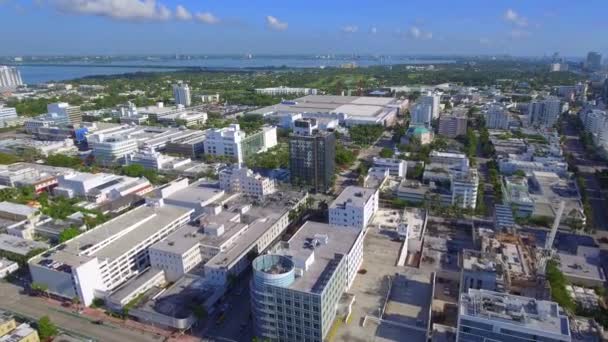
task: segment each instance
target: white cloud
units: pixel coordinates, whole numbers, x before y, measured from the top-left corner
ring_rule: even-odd
[[[377,34],[378,32],[378,31],[377,27],[371,27],[369,32],[372,34]]]
[[[283,31],[287,29],[288,28],[288,24],[289,23],[280,21],[278,18],[268,15],[270,16],[266,16],[266,24],[268,28],[274,30],[279,31]]]
[[[218,24],[220,21],[220,19],[211,13],[209,12],[200,12],[195,14],[195,18],[199,21],[206,24]]]
[[[528,37],[531,34],[528,31],[519,29],[514,29],[509,32],[509,36],[513,39],[519,39]]]
[[[176,7],[175,14],[176,19],[180,20],[187,21],[191,20],[193,16],[192,15],[184,6],[180,5],[179,5]]]
[[[427,31],[423,31],[423,30],[416,26],[412,26],[408,31],[408,35],[410,38],[417,39],[422,39],[426,40],[434,38],[432,32]]]
[[[354,33],[358,32],[359,29],[358,26],[354,25],[348,25],[341,28],[341,31],[345,33]]]
[[[528,20],[512,9],[509,8],[504,14],[504,19],[509,22],[516,26],[521,27],[527,27],[528,25]]]
[[[91,15],[111,18],[121,20],[167,20],[171,18],[172,14],[168,8],[154,0],[52,0],[50,3],[56,8],[63,12],[84,15]]]

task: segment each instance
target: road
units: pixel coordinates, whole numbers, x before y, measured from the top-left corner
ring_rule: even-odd
[[[358,174],[357,170],[360,164],[360,160],[366,160],[371,161],[372,157],[378,156],[383,148],[393,148],[394,144],[392,141],[392,133],[389,131],[384,131],[378,140],[373,144],[360,150],[356,160],[350,168],[337,174],[334,189],[334,194],[340,194],[345,187],[358,184]]]
[[[109,324],[99,325],[93,324],[91,319],[73,312],[70,308],[64,308],[48,302],[43,298],[30,296],[22,293],[22,288],[16,285],[2,281],[0,284],[0,309],[6,310],[29,319],[36,320],[43,316],[47,316],[51,318],[52,322],[61,329],[65,329],[67,332],[79,334],[98,341],[119,342],[129,341],[130,342],[149,342],[153,341],[158,342],[163,340],[163,337],[132,330],[126,329],[117,325]]]
[[[608,204],[605,197],[602,193],[599,183],[595,175],[596,171],[605,169],[607,166],[605,162],[590,157],[580,140],[578,131],[574,123],[575,117],[570,115],[566,115],[562,123],[563,136],[566,138],[563,144],[564,152],[572,154],[575,164],[578,168],[580,175],[585,179],[585,185],[592,211],[592,220],[595,227],[599,230],[608,230]]]

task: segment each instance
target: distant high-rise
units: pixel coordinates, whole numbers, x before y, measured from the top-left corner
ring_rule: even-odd
[[[490,129],[500,129],[504,130],[508,129],[509,125],[509,115],[507,110],[503,106],[496,104],[492,104],[488,109],[485,117],[486,123],[486,127]]]
[[[528,114],[530,119],[530,124],[533,126],[547,127],[551,127],[555,125],[559,117],[561,110],[561,104],[560,100],[556,97],[551,96],[546,98],[543,100],[537,100],[530,102],[528,110]]]
[[[58,103],[52,103],[47,105],[47,113],[55,113],[61,116],[66,117],[70,124],[77,124],[82,122],[82,114],[81,110],[79,106],[70,106],[68,103],[62,102]]]
[[[428,91],[427,95],[420,96],[418,100],[419,105],[420,104],[426,104],[432,107],[432,119],[435,119],[439,117],[440,105],[440,95]]]
[[[317,192],[327,192],[332,186],[332,179],[335,167],[335,135],[331,132],[325,132],[314,130],[309,131],[302,129],[295,133],[291,134],[289,142],[290,164],[290,171],[291,183],[295,185],[306,185],[310,186]],[[312,120],[295,120],[295,126],[315,125]]]
[[[413,106],[410,112],[411,115],[410,126],[421,126],[430,127],[433,117],[433,106],[428,103],[418,103]]]
[[[14,67],[4,66],[0,66],[0,89],[14,89],[24,84],[22,80],[21,75],[18,69]]]
[[[187,107],[191,105],[191,98],[190,89],[188,85],[180,82],[180,83],[173,85],[173,93],[176,106],[177,105],[182,105],[185,107]]]
[[[588,70],[595,71],[600,70],[601,68],[601,64],[602,56],[600,53],[591,51],[593,52],[589,52],[586,59],[585,66]]]

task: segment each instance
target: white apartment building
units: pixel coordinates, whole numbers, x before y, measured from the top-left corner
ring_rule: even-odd
[[[454,165],[458,166],[460,170],[467,170],[469,167],[469,159],[465,154],[461,153],[443,152],[434,150],[429,153],[431,163]]]
[[[468,171],[460,172],[451,172],[451,185],[452,203],[460,207],[465,208],[475,209],[477,200],[479,180],[477,169],[469,169]]]
[[[568,171],[568,167],[566,162],[560,161],[534,161],[520,160],[508,158],[498,160],[498,165],[501,173],[505,174],[510,175],[514,173],[519,170],[526,172],[540,171],[543,172],[554,172],[560,175],[565,175]]]
[[[331,204],[329,208],[329,224],[334,226],[345,227],[352,227],[360,229],[365,229],[375,213],[379,210],[379,191],[376,189],[350,186],[345,188],[342,192]]]
[[[259,88],[255,89],[255,93],[262,94],[272,96],[295,95],[318,95],[318,90],[314,88],[296,88],[280,86],[279,87]]]
[[[47,113],[55,113],[62,117],[67,118],[68,123],[72,124],[76,124],[82,122],[82,113],[79,106],[72,106],[67,103],[63,102],[57,103],[51,103],[47,105]]]
[[[15,108],[9,107],[1,107],[0,105],[0,128],[5,127],[12,121],[16,120],[18,116]]]
[[[157,170],[158,171],[162,170],[179,168],[192,162],[190,158],[181,159],[169,155],[163,154],[152,149],[143,149],[126,156],[125,161],[127,165],[135,164],[140,165],[147,169]]]
[[[73,239],[29,260],[29,269],[34,282],[46,285],[50,293],[69,299],[77,297],[83,305],[89,306],[95,298],[103,298],[107,292],[115,289],[150,266],[148,248],[188,222],[192,209],[164,204],[161,200],[138,207],[78,236]]]
[[[201,96],[202,103],[216,103],[220,101],[220,97],[219,93],[217,94],[205,94]]]
[[[535,100],[530,103],[528,109],[528,113],[530,120],[530,125],[538,127],[550,127],[554,126],[557,122],[561,113],[561,104],[560,100],[556,97],[551,96],[541,100]]]
[[[220,187],[223,190],[229,192],[239,192],[257,198],[262,198],[276,191],[274,180],[267,178],[255,173],[248,168],[236,166],[226,168],[220,171],[219,175]]]
[[[583,122],[586,131],[590,133],[596,145],[605,148],[603,149],[608,149],[608,114],[604,110],[593,109],[589,111],[583,111],[581,114],[581,119]]]
[[[385,158],[373,157],[373,167],[381,170],[384,169],[388,169],[391,176],[405,178],[407,173],[407,163],[405,160],[392,158]]]
[[[489,129],[497,129],[504,130],[508,129],[509,125],[509,115],[507,110],[502,106],[494,104],[488,108],[485,116],[486,126]]]
[[[97,161],[108,164],[120,159],[124,159],[128,155],[138,150],[138,143],[136,138],[131,136],[138,128],[126,126],[120,126],[96,132],[88,136],[87,139],[89,146],[92,150],[92,154]]]
[[[191,96],[190,89],[188,85],[181,82],[177,84],[173,85],[173,91],[174,101],[176,105],[181,105],[185,107],[187,107],[191,105]]]
[[[6,66],[0,66],[0,89],[5,88],[10,89],[14,89],[23,84],[22,78],[20,73],[18,69],[14,67]]]
[[[568,315],[557,303],[548,301],[480,289],[469,289],[468,292],[460,295],[456,342],[475,341],[491,341],[500,342],[523,341],[568,342],[572,341]]]
[[[425,104],[431,106],[432,114],[432,119],[435,119],[439,117],[440,107],[440,95],[429,91],[427,94],[419,97],[418,102],[420,104]]]
[[[143,194],[152,190],[152,186],[149,181],[144,178],[138,178],[102,173],[95,174],[80,172],[73,172],[57,176],[58,186],[52,191],[56,194],[70,198],[83,197],[94,203],[99,203],[110,200],[114,200],[132,193],[139,194]]]
[[[410,122],[410,126],[421,126],[430,127],[433,117],[433,108],[432,104],[426,103],[418,103],[414,105],[410,111],[411,120]]]
[[[240,130],[240,124],[231,124],[229,127],[207,130],[204,144],[205,154],[219,156],[226,156],[234,158],[235,162],[239,164],[243,163],[244,159],[243,147],[242,146],[242,141],[245,137],[245,132]]]

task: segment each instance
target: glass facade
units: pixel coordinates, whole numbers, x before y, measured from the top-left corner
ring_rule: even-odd
[[[335,165],[335,137],[333,133],[319,133],[312,136],[291,135],[289,145],[291,183],[295,185],[306,185],[310,186],[317,192],[326,192],[331,188]]]

